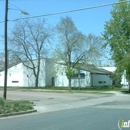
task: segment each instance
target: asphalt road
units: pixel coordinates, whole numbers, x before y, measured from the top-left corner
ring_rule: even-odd
[[[123,119],[128,120],[130,119],[130,113],[128,109],[113,109],[103,108],[89,107],[86,107],[82,108],[73,109],[65,110],[60,110],[62,111],[44,113],[29,115],[17,117],[15,117],[0,119],[0,130],[119,130],[117,124],[119,119]]]
[[[118,128],[117,124],[120,119],[124,119],[126,121],[130,120],[130,96],[128,95],[116,94],[118,95],[101,94],[97,94],[69,93],[62,93],[40,92],[18,91],[20,90],[16,91],[8,91],[8,99],[24,99],[32,101],[36,104],[36,108],[40,108],[37,113],[26,115],[10,117],[0,118],[0,130],[118,130]],[[0,91],[0,96],[2,96],[3,92],[4,91]]]

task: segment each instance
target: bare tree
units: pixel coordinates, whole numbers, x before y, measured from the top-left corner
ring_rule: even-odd
[[[26,20],[18,22],[16,24],[14,28],[11,33],[10,38],[10,49],[19,59],[23,64],[26,67],[32,70],[35,78],[35,87],[38,87],[39,80],[40,66],[41,62],[41,58],[45,57],[46,51],[47,53],[46,47],[47,47],[52,35],[52,31],[51,27],[47,24],[45,19],[39,19],[37,20]]]
[[[83,57],[83,61],[86,62],[90,62],[96,65],[98,60],[99,63],[100,60],[107,57],[106,51],[107,50],[102,48],[103,44],[103,40],[98,36],[96,36],[93,34],[88,34],[86,37],[85,48],[86,52],[87,52],[85,56]]]
[[[98,44],[99,43],[98,39],[93,36],[95,35],[88,35],[88,37],[80,32],[76,27],[74,23],[70,17],[65,17],[67,18],[61,18],[61,19],[58,25],[57,24],[58,40],[59,40],[58,43],[57,47],[55,51],[55,57],[57,57],[57,59],[61,61],[65,64],[66,68],[66,75],[68,79],[69,83],[68,85],[70,92],[71,90],[71,82],[72,76],[73,76],[75,72],[74,71],[74,66],[75,68],[77,64],[83,60],[91,60],[93,56],[99,56],[99,51],[95,49],[99,48],[98,47],[96,43],[98,40]]]

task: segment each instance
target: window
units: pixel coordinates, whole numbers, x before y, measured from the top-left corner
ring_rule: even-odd
[[[75,74],[74,73],[73,78],[85,78],[85,73],[83,73],[77,74],[79,73]]]
[[[102,83],[102,81],[97,82],[100,83]]]
[[[12,83],[19,83],[19,81],[12,81]]]
[[[100,81],[97,83],[106,83],[106,81]]]

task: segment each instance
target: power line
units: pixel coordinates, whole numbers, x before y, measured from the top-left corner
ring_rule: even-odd
[[[22,18],[20,18],[12,20],[7,20],[10,21],[16,21],[24,19],[36,18],[40,17],[44,17],[49,16],[62,14],[75,12],[87,10],[97,8],[99,8],[112,5],[117,4],[128,2],[130,2],[130,0],[126,1],[124,1],[112,3],[100,5],[88,7],[77,9],[70,10],[58,12],[53,13],[45,14],[34,16]],[[1,21],[0,23],[3,23],[5,21]]]
[[[32,15],[28,14],[28,13],[21,9],[20,8],[10,3],[9,4],[15,7],[15,8],[7,8],[12,10],[19,10],[22,13],[26,15],[29,15],[32,16]],[[0,23],[4,23],[5,21],[1,21]],[[8,21],[12,21],[12,20],[8,20]],[[13,21],[14,21],[14,20]]]
[[[15,7],[16,9],[21,10],[20,8],[9,2],[9,4]]]
[[[71,10],[59,12],[52,13],[40,15],[30,17],[22,18],[14,20],[15,21],[23,19],[35,18],[40,17],[48,16],[61,14],[74,12],[86,10],[91,9],[103,7],[108,6],[115,4],[123,3],[126,2],[130,2],[130,0],[129,1],[125,1],[112,3],[100,5],[94,6],[83,8]]]
[[[13,10],[18,10],[25,15],[30,15],[28,13],[16,6],[10,3],[9,4],[11,5],[16,8],[7,8]]]

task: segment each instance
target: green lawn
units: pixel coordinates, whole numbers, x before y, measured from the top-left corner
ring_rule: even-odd
[[[31,102],[24,100],[5,100],[2,98],[0,98],[0,114],[7,114],[15,112],[19,112],[23,111],[32,110],[33,108],[33,104]]]
[[[118,86],[103,86],[101,87],[94,87],[82,88],[76,87],[72,87],[72,90],[76,90],[74,91],[78,90],[79,92],[79,90],[84,91],[118,91],[127,90],[124,88],[122,88]],[[46,87],[37,88],[40,89],[47,90],[45,89],[52,90],[68,90],[68,87],[57,87],[50,86]]]
[[[109,93],[109,91],[120,91],[126,93],[124,92],[128,92],[128,89],[122,88],[119,86],[104,86],[100,87],[92,87],[86,88],[72,87],[72,91],[70,92],[75,93],[100,93],[98,94],[106,92]],[[37,87],[39,88],[33,87],[9,87],[8,86],[7,91],[10,90],[15,90],[30,91],[37,91],[52,92],[67,93],[69,92],[68,87],[57,87],[51,86],[47,86],[45,87]],[[3,90],[3,87],[0,87],[0,90]]]

